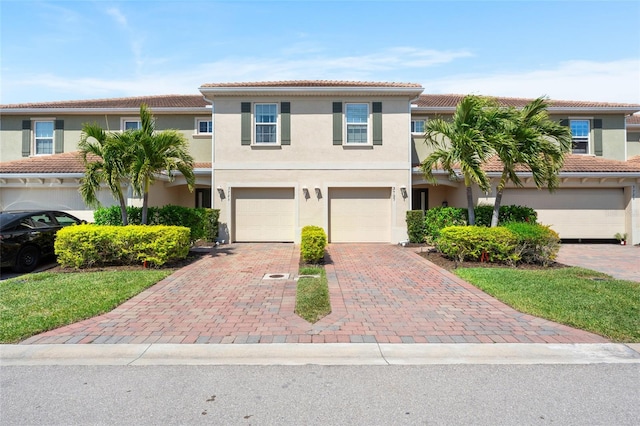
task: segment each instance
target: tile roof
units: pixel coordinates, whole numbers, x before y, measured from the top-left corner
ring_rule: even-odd
[[[233,88],[256,87],[345,87],[380,87],[403,88],[422,88],[421,84],[415,83],[387,82],[348,81],[326,80],[290,80],[286,81],[273,81],[251,82],[212,83],[204,84],[201,87],[208,88],[221,88],[226,87]]]
[[[436,107],[437,108],[453,108],[467,95],[457,94],[422,94],[413,104],[422,108]],[[636,108],[640,110],[640,104],[612,103],[581,101],[549,100],[550,107],[588,108]],[[523,107],[534,99],[521,98],[499,97],[495,97],[489,96],[495,99],[502,106]]]
[[[78,151],[58,154],[31,157],[7,162],[0,163],[0,174],[37,174],[60,173],[84,173],[85,169],[80,155]],[[200,169],[211,169],[211,162],[196,162],[193,168]]]
[[[640,173],[640,161],[621,161],[588,155],[568,154],[565,159],[564,165],[561,171],[563,173],[606,173],[629,172]],[[485,171],[490,172],[502,172],[502,164],[497,157],[493,157],[484,166]],[[527,167],[519,166],[516,171],[525,172],[529,171]]]
[[[30,157],[12,161],[0,163],[0,173],[23,174],[46,173],[83,173],[85,169],[81,158],[78,152],[69,152],[53,155],[38,156]]]
[[[640,125],[640,114],[635,114],[628,116],[626,119],[626,123],[629,125]]]
[[[145,103],[152,108],[203,108],[210,104],[205,100],[201,94],[196,95],[166,95],[116,98],[85,100],[62,101],[50,102],[28,103],[0,105],[0,109],[31,109],[58,108],[62,109],[77,108],[139,108],[141,103]]]
[[[629,163],[640,165],[640,155],[638,155],[633,157],[632,157],[627,160],[628,164]]]

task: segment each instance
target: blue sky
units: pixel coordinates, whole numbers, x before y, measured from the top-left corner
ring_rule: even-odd
[[[534,98],[543,95],[558,99],[640,103],[640,2],[636,1],[370,1],[143,1],[66,1],[0,0],[1,104],[162,94],[197,94],[202,83],[248,81],[318,79],[416,82],[425,86],[425,93],[467,93]]]

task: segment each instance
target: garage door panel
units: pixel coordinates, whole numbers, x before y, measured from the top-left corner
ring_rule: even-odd
[[[242,242],[290,242],[294,240],[295,207],[294,200],[294,188],[238,188],[233,190],[234,206],[234,215],[235,241]]]
[[[390,188],[331,188],[329,192],[329,212],[330,216],[329,225],[329,237],[331,242],[390,242],[390,227],[391,215]]]
[[[526,189],[514,189],[504,190],[503,205],[512,204],[524,205],[534,208],[538,213],[538,222],[549,226],[559,234],[561,238],[568,239],[578,238],[611,239],[615,233],[622,232],[625,228],[624,193],[622,188],[598,189],[574,189],[560,189],[553,193],[544,190]]]

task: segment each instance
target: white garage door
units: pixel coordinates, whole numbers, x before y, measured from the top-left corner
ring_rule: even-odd
[[[524,205],[534,208],[538,213],[538,222],[549,226],[559,234],[561,238],[568,239],[582,238],[587,239],[612,239],[615,233],[624,232],[625,226],[625,216],[624,193],[622,188],[600,189],[560,189],[551,194],[546,190],[524,189],[506,189],[503,198],[503,205],[511,204]]]
[[[295,206],[293,188],[234,188],[233,193],[233,202],[235,237],[235,241],[242,242],[294,242]]]
[[[329,193],[329,238],[331,242],[390,242],[391,207],[390,188],[330,188]]]

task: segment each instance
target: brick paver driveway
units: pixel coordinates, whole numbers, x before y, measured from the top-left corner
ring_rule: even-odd
[[[640,282],[640,247],[628,245],[610,244],[562,244],[558,256],[557,261],[567,265],[577,266],[605,273],[619,279]]]
[[[184,268],[109,313],[27,339],[24,343],[209,343],[396,342],[480,343],[503,342],[566,343],[606,342],[605,338],[517,312],[422,258],[410,249],[386,244],[337,244],[328,246],[329,262],[326,267],[330,285],[332,313],[314,325],[309,324],[294,314],[296,281],[292,279],[263,279],[266,274],[297,274],[299,251],[293,244],[234,244],[211,250],[211,254]]]

